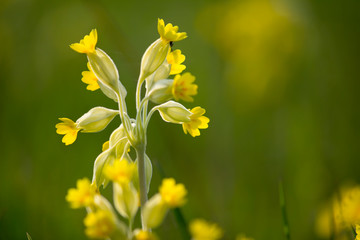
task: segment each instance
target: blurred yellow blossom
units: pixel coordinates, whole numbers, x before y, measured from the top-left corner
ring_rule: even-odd
[[[113,165],[109,165],[105,166],[104,172],[107,177],[111,180],[120,184],[126,184],[130,182],[136,169],[136,165],[133,163],[129,163],[126,159],[118,161],[120,160],[115,161]]]
[[[135,239],[138,240],[158,240],[158,239],[155,234],[148,231],[142,230],[135,230],[134,235],[135,235]]]
[[[162,185],[159,188],[159,192],[161,196],[163,202],[170,207],[179,207],[185,204],[186,200],[185,197],[187,193],[187,191],[184,185],[182,184],[176,184],[175,180],[172,178],[167,178],[162,181]]]
[[[87,69],[88,67],[89,71],[84,71],[82,72],[82,76],[83,76],[81,80],[88,85],[86,89],[92,91],[94,91],[100,88],[99,83],[98,85],[98,80],[95,75],[92,71],[90,65],[89,61],[87,64]]]
[[[92,53],[96,50],[95,49],[98,37],[97,35],[97,31],[98,30],[94,29],[90,32],[90,34],[85,36],[84,38],[80,40],[80,43],[74,43],[70,45],[71,48],[76,51],[80,53],[86,53],[84,54]]]
[[[86,227],[85,232],[88,237],[93,238],[109,238],[112,233],[115,229],[115,224],[114,219],[112,215],[109,211],[102,210],[98,210],[95,212],[91,212],[86,216],[84,220],[84,224]]]
[[[190,117],[190,122],[186,122],[182,124],[183,129],[185,134],[189,133],[192,137],[195,137],[200,135],[200,133],[199,129],[204,129],[208,128],[209,118],[201,115],[205,114],[205,109],[204,109],[200,107],[196,107],[191,110],[192,114],[193,113]]]
[[[59,118],[59,120],[63,122],[56,124],[55,128],[56,127],[57,128],[56,133],[62,135],[66,135],[62,138],[62,142],[66,144],[64,145],[69,145],[75,142],[78,133],[80,129],[81,128],[78,128],[76,123],[74,123],[71,119],[65,118]]]
[[[176,75],[173,82],[172,93],[175,100],[177,101],[180,99],[186,101],[191,102],[194,100],[192,96],[197,94],[198,85],[192,83],[195,81],[195,77],[190,73],[187,72],[181,75]]]
[[[169,23],[165,26],[164,20],[162,19],[158,19],[158,32],[162,40],[167,43],[171,42],[178,41],[185,39],[187,36],[186,32],[178,32],[178,26],[174,26],[170,23]]]
[[[170,75],[180,74],[182,71],[186,69],[186,66],[182,64],[185,60],[185,55],[181,54],[181,50],[177,49],[169,53],[166,58],[168,63],[172,65],[171,66]]]
[[[68,190],[68,195],[67,193],[66,199],[70,204],[72,208],[76,208],[85,207],[91,206],[94,202],[94,197],[97,191],[95,186],[91,185],[90,181],[86,178],[84,178],[78,180],[76,186],[77,184],[77,188],[72,188]]]
[[[189,227],[192,238],[192,240],[216,240],[221,239],[223,235],[223,231],[222,230],[218,225],[214,223],[210,223],[202,219],[196,219],[191,222]]]
[[[354,240],[360,240],[360,225],[358,224],[356,224],[356,239]]]

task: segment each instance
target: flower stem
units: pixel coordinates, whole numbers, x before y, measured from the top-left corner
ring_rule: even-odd
[[[144,207],[147,200],[147,188],[146,184],[145,167],[145,153],[146,145],[144,142],[136,147],[137,158],[138,164],[139,185],[140,193],[141,217],[142,227],[145,231],[146,230],[146,226],[144,225],[143,212]]]

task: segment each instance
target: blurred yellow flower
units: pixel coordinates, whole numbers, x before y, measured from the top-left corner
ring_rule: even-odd
[[[67,193],[66,199],[70,204],[72,208],[76,208],[85,207],[91,206],[94,202],[94,197],[97,191],[95,186],[91,185],[90,181],[86,178],[84,178],[78,180],[76,186],[77,184],[77,188],[72,188],[68,190],[68,195]]]
[[[186,101],[191,102],[194,100],[192,96],[197,94],[198,85],[192,83],[195,81],[195,77],[190,73],[188,73],[188,72],[181,75],[176,75],[173,82],[172,93],[175,100],[177,101],[180,99]]]
[[[80,43],[74,43],[70,45],[71,48],[76,51],[80,53],[86,53],[84,54],[92,53],[96,50],[95,49],[98,37],[97,35],[97,31],[98,30],[94,29],[90,32],[90,34],[85,36],[84,38],[80,40]]]
[[[109,211],[102,210],[98,210],[95,212],[91,212],[86,216],[84,220],[84,224],[86,227],[85,232],[88,237],[93,238],[109,238],[112,233],[115,229],[115,224],[114,219],[112,215]]]
[[[208,128],[209,118],[202,116],[205,112],[205,109],[204,109],[200,107],[196,107],[191,110],[192,114],[193,113],[190,117],[190,122],[186,122],[182,124],[183,129],[185,134],[189,133],[192,137],[195,137],[200,135],[200,133],[199,129],[204,129]]]
[[[172,178],[167,178],[162,181],[162,185],[159,188],[159,192],[161,196],[163,202],[170,207],[179,207],[185,204],[186,200],[185,197],[187,193],[187,189],[186,191],[184,184],[176,184],[175,180]]]
[[[83,76],[81,80],[88,85],[86,89],[89,90],[94,91],[100,88],[99,83],[98,85],[98,80],[95,75],[92,71],[90,65],[89,61],[87,64],[87,69],[88,67],[89,71],[84,71],[82,72],[82,76]]]
[[[197,220],[193,220],[190,224],[190,231],[192,238],[192,240],[217,240],[223,237],[223,233],[222,229],[215,223],[210,223],[202,219],[195,219]]]
[[[171,42],[178,41],[185,39],[187,36],[186,32],[184,32],[178,33],[178,26],[174,26],[170,23],[169,23],[165,26],[164,20],[162,19],[158,19],[158,32],[162,40],[167,43]]]
[[[55,128],[56,127],[57,128],[56,133],[62,135],[66,135],[62,138],[62,142],[66,144],[64,145],[69,145],[75,142],[75,141],[77,137],[77,133],[79,132],[80,128],[78,128],[76,123],[74,123],[71,119],[65,118],[59,118],[59,120],[63,122],[56,124]]]
[[[354,240],[360,240],[360,225],[358,224],[356,224],[356,239]]]
[[[185,55],[181,54],[181,50],[178,49],[171,52],[167,55],[167,62],[172,65],[171,66],[170,75],[180,74],[182,71],[186,69],[186,66],[182,64],[185,60]]]
[[[136,168],[136,166],[134,163],[130,163],[126,160],[124,159],[119,161],[120,160],[115,161],[113,165],[109,165],[105,166],[104,171],[104,172],[108,179],[109,179],[120,184],[126,184],[130,182],[132,178]]]
[[[152,233],[148,231],[142,230],[137,230],[139,231],[135,231],[135,239],[138,240],[156,240],[158,239],[155,234]]]

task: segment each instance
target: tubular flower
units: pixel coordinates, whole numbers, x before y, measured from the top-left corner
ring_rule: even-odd
[[[172,91],[173,96],[176,101],[180,99],[186,101],[191,102],[194,100],[192,96],[197,94],[198,85],[192,83],[195,81],[195,77],[191,74],[187,72],[182,75],[176,75],[173,82]]]
[[[115,223],[112,214],[108,211],[102,210],[98,210],[95,212],[91,212],[86,216],[84,220],[84,224],[86,227],[85,232],[88,237],[93,238],[108,238],[112,234],[115,229]]]
[[[80,40],[80,43],[74,43],[69,46],[74,50],[74,51],[87,54],[95,52],[95,49],[97,41],[98,36],[97,35],[97,31],[98,30],[94,29],[90,32],[90,34],[85,36],[84,38]]]
[[[187,189],[186,191],[184,184],[176,184],[175,180],[172,178],[167,178],[162,181],[162,185],[159,188],[159,192],[161,196],[163,202],[170,207],[179,207],[185,204],[186,200],[185,197],[187,193]]]
[[[142,230],[137,230],[134,232],[135,238],[137,240],[158,240],[158,238],[152,233],[148,231]]]
[[[200,107],[196,107],[191,110],[189,110],[193,113],[190,117],[190,122],[186,122],[182,124],[183,129],[185,134],[189,133],[192,137],[195,137],[200,135],[200,133],[199,129],[204,129],[208,128],[209,118],[202,116],[205,112],[205,109],[204,109]]]
[[[186,66],[182,64],[185,60],[185,55],[181,54],[181,50],[177,49],[169,53],[167,57],[167,62],[172,65],[171,66],[170,75],[180,74],[182,71],[186,69]]]
[[[126,160],[121,160],[119,161],[115,161],[113,165],[112,166],[108,165],[105,167],[104,172],[108,179],[109,179],[120,184],[126,184],[130,182],[134,174],[136,165],[134,163],[130,163]]]
[[[98,80],[92,71],[90,65],[89,61],[87,64],[87,69],[88,67],[89,71],[84,71],[82,72],[82,76],[83,76],[81,80],[88,85],[86,89],[92,91],[94,91],[100,88],[99,83],[98,85]]]
[[[165,26],[164,20],[162,19],[158,19],[158,32],[162,40],[167,43],[172,42],[179,41],[185,39],[187,36],[186,32],[184,32],[178,33],[178,26],[174,26],[170,23],[169,23]]]
[[[66,199],[71,205],[72,208],[76,208],[85,207],[91,206],[94,202],[94,197],[96,193],[96,187],[90,183],[90,181],[86,178],[82,178],[84,179],[79,179],[77,182],[77,188],[72,188],[68,190],[68,195],[67,193]]]
[[[222,230],[218,225],[214,223],[210,223],[204,220],[200,219],[196,219],[190,223],[190,232],[192,236],[192,240],[216,240],[220,239],[223,235],[223,231]]]
[[[75,141],[77,137],[77,133],[81,130],[77,125],[77,124],[72,121],[71,119],[65,118],[58,118],[63,122],[56,124],[55,128],[56,127],[57,128],[56,133],[62,135],[66,135],[62,138],[62,142],[66,144],[64,145],[69,145],[75,142]]]

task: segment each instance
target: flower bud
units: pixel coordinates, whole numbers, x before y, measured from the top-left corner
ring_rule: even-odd
[[[114,191],[114,204],[117,211],[124,217],[129,219],[133,219],[138,209],[139,203],[139,199],[138,194],[135,188],[131,182],[130,182],[126,184],[120,184],[115,182],[113,183]]]
[[[161,116],[162,117],[164,121],[179,124],[190,121],[190,117],[192,113],[182,105],[180,103],[172,101],[169,101],[157,107]]]
[[[165,203],[164,203],[160,194],[157,194],[147,201],[144,207],[143,217],[144,223],[147,228],[155,228],[159,226],[163,221],[169,209]]]
[[[97,107],[93,108],[76,121],[77,126],[82,129],[82,132],[97,132],[101,131],[106,128],[106,127],[118,113],[119,112],[114,110],[101,107]]]
[[[169,100],[173,97],[172,92],[173,80],[169,79],[165,79],[155,82],[152,86],[148,94],[150,98],[151,101],[157,104],[159,104],[164,103],[164,102]]]

